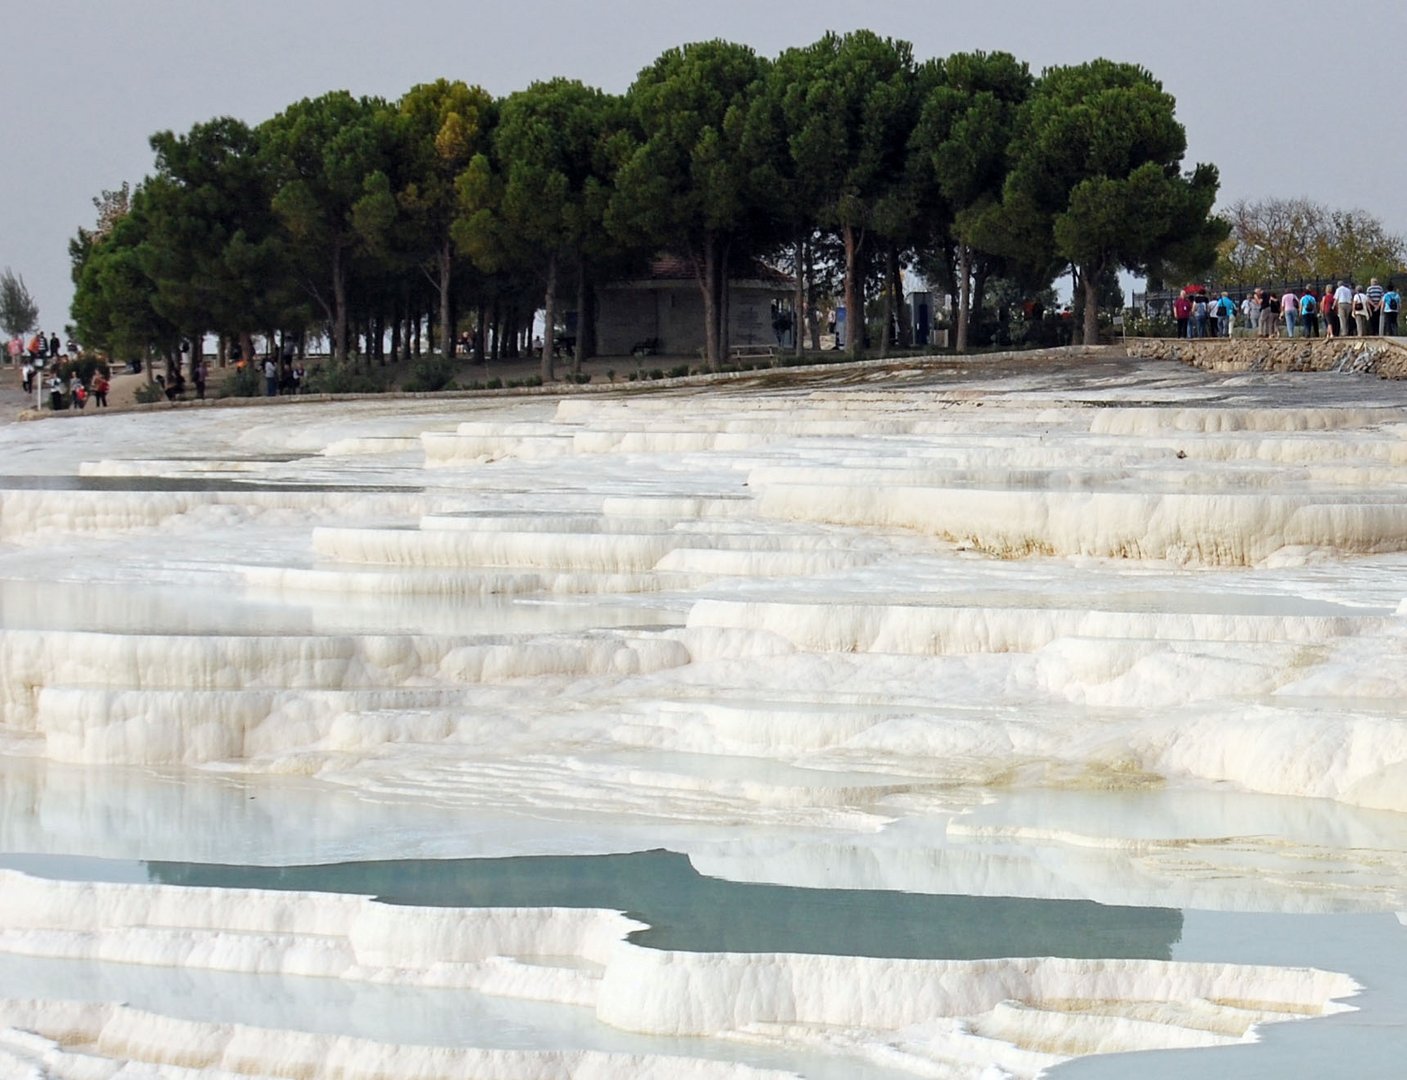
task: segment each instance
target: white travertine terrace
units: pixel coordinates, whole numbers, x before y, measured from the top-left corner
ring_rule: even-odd
[[[218,861],[227,821],[199,792],[220,780],[297,782],[358,813],[355,828],[267,819],[250,835],[283,838],[309,862],[418,845],[435,852],[612,851],[621,842],[686,850],[703,874],[808,887],[1052,897],[1249,912],[1390,912],[1407,902],[1407,414],[1395,385],[1326,376],[1215,376],[1154,363],[1010,364],[993,371],[978,361],[853,384],[731,385],[621,395],[301,404],[0,426],[0,753],[37,771],[0,788],[0,836],[10,851],[63,850],[56,833],[94,854],[179,857],[145,841],[187,829],[179,853]],[[362,899],[41,882],[7,872],[0,883],[0,955],[291,973],[577,1003],[615,1029],[851,1054],[902,1076],[1033,1077],[1061,1060],[1110,1051],[1240,1043],[1269,1020],[1324,1015],[1356,988],[1350,976],[1280,965],[1120,960],[948,961],[666,951],[624,942],[632,923],[613,912],[386,908]],[[163,1017],[108,1002],[0,1001],[0,1071],[58,1077],[311,1076],[780,1076],[742,1063],[577,1051],[449,1050]],[[169,803],[114,821],[83,786],[130,768],[158,771]]]
[[[980,1061],[997,1064],[1010,1077],[1030,1077],[1068,1057],[1139,1049],[1229,1045],[1252,1038],[1255,1025],[1343,1011],[1334,1000],[1359,990],[1347,976],[1314,970],[1117,960],[1099,961],[1027,958],[972,961],[908,960],[769,954],[685,953],[642,948],[621,940],[637,924],[615,913],[582,909],[460,909],[392,907],[358,897],[167,886],[50,882],[0,870],[0,953],[478,990],[505,996],[559,1001],[590,1007],[607,1024],[628,1031],[675,1036],[742,1038],[786,1031],[794,1038],[840,1037],[910,1061],[921,1074],[959,1075]],[[0,1022],[107,1059],[130,1055],[157,1065],[188,1065],[192,1057],[228,1069],[218,1038],[197,1046],[161,1033],[168,1021],[149,1018],[136,1050],[109,1026],[125,1027],[123,1014],[90,1010],[63,1019],[23,1001],[0,1001]],[[302,1039],[270,1037],[257,1052],[248,1040],[238,1071],[286,1076],[288,1048],[306,1045]],[[324,1060],[302,1075],[344,1075]],[[413,1075],[414,1050],[405,1050],[400,1075]]]

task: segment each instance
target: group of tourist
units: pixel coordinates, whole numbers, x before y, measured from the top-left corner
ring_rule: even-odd
[[[32,361],[57,360],[66,355],[77,355],[78,349],[76,342],[70,340],[65,347],[57,335],[52,333],[47,336],[42,332],[37,332],[26,342],[20,334],[14,334],[6,346],[10,364],[18,364],[24,357]],[[35,363],[36,367],[42,365]]]
[[[90,386],[76,370],[66,382],[56,370],[44,385],[48,392],[50,408],[55,411],[71,408],[83,410],[91,397],[97,407],[106,407],[108,403],[107,396],[110,389],[110,380],[100,369],[94,371]],[[32,387],[33,373],[29,376],[30,384],[27,390]]]
[[[1183,290],[1172,304],[1178,338],[1229,337],[1239,316],[1246,330],[1260,337],[1315,337],[1322,336],[1397,336],[1401,297],[1391,281],[1386,289],[1373,277],[1365,288],[1341,281],[1335,286],[1326,286],[1321,297],[1313,288],[1297,293],[1288,287],[1278,298],[1272,290],[1257,288],[1238,302],[1224,291],[1216,299],[1201,291]]]

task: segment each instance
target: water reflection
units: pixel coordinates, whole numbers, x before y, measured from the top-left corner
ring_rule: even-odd
[[[1089,901],[918,894],[873,890],[830,890],[727,881],[698,874],[685,854],[655,850],[625,854],[448,860],[405,860],[277,867],[145,862],[149,880],[165,884],[370,894],[390,904],[456,907],[564,907],[620,910],[650,925],[631,939],[642,946],[680,951],[777,952],[930,959],[972,959],[1018,956],[1171,959],[1173,946],[1181,939],[1182,911],[1167,908],[1106,906]]]

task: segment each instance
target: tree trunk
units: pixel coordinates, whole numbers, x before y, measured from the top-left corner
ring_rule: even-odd
[[[454,339],[453,334],[451,291],[452,251],[450,238],[446,236],[443,240],[438,256],[438,269],[440,336],[441,345],[446,358],[452,356]]]
[[[971,295],[970,248],[965,244],[959,244],[959,301],[955,349],[956,353],[963,353],[967,351],[969,332]]]
[[[580,376],[582,362],[584,358],[585,340],[585,326],[584,311],[587,288],[585,259],[579,259],[577,279],[575,339],[573,345],[573,374],[574,380]]]
[[[814,270],[814,247],[809,243],[805,243],[804,258],[806,278],[806,288],[805,313],[812,349],[820,352],[820,324],[817,297],[817,285]]]
[[[855,227],[847,223],[842,227],[845,257],[845,284],[844,288],[846,351],[852,359],[858,358],[863,331],[863,313],[856,311],[858,293],[856,277],[860,241],[857,237]]]
[[[585,360],[597,356],[596,310],[597,300],[594,282],[588,279],[582,301],[583,307],[578,316],[578,333],[585,343],[583,356]]]
[[[981,314],[984,309],[986,283],[990,275],[990,261],[986,259],[978,259],[973,267],[972,280],[972,293],[970,319],[974,315],[980,327]]]
[[[904,300],[902,274],[897,247],[891,245],[889,252],[890,258],[890,281],[899,331],[899,346],[909,348],[913,346],[913,331],[908,307]]]
[[[1087,270],[1082,273],[1084,294],[1083,332],[1082,341],[1084,345],[1093,345],[1098,343],[1098,286],[1100,274]]]
[[[798,234],[795,244],[795,283],[791,321],[793,354],[799,358],[803,353],[802,321],[803,314],[806,310],[805,299],[805,280],[804,276],[805,250],[804,238]]]
[[[718,294],[718,316],[719,320],[718,343],[720,362],[727,356],[731,345],[730,323],[731,279],[729,263],[731,256],[731,244],[724,244],[719,261],[718,274],[719,279]]]
[[[347,349],[348,317],[346,297],[346,274],[340,245],[334,245],[332,259],[334,317],[333,322],[333,360],[340,364],[346,362],[348,354]]]
[[[882,289],[882,323],[879,353],[881,358],[886,357],[891,343],[892,301],[892,292],[887,286]]]
[[[550,382],[554,376],[554,321],[555,313],[554,306],[557,271],[557,259],[555,253],[549,256],[547,266],[547,276],[544,305],[544,327],[541,369],[543,383]]]
[[[703,247],[703,260],[701,269],[696,268],[696,277],[700,286],[704,308],[705,340],[705,356],[710,372],[719,371],[719,345],[718,334],[717,289],[718,262],[716,237],[711,233],[706,235]]]

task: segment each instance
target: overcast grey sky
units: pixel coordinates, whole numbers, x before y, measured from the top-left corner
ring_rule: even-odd
[[[40,307],[43,328],[59,330],[69,317],[68,239],[94,219],[91,197],[126,180],[138,182],[152,167],[148,135],[228,114],[256,124],[296,100],[338,88],[395,99],[412,86],[442,76],[478,83],[498,96],[560,74],[618,93],[666,47],[716,37],[745,42],[767,57],[831,30],[864,27],[912,42],[920,59],[974,49],[1010,51],[1035,69],[1104,57],[1143,64],[1173,93],[1190,141],[1187,163],[1211,161],[1221,169],[1223,203],[1240,197],[1305,196],[1340,208],[1362,207],[1400,233],[1407,232],[1401,131],[1407,10],[1396,0],[1334,5],[1298,0],[1204,4],[1126,0],[1073,0],[1062,7],[1033,0],[838,2],[831,0],[398,0],[242,0],[219,3],[196,0],[0,0],[0,38],[6,58],[0,136],[7,164],[0,171],[0,264],[23,274]]]

